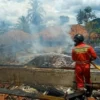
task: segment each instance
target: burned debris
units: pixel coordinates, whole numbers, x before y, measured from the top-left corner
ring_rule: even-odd
[[[55,85],[55,88],[54,86],[50,86],[42,85],[35,84],[31,86],[26,85],[28,84],[24,85],[24,84],[19,86],[15,86],[8,88],[0,88],[0,100],[100,100],[100,83],[92,83],[92,88],[91,86],[92,92],[92,93],[90,97],[87,96],[87,92],[85,91],[82,92],[82,91],[75,90],[73,87],[72,89],[67,87],[66,90],[66,91],[58,89]],[[86,86],[88,85],[87,83]],[[65,88],[64,86],[63,89]]]
[[[34,66],[32,65],[42,68],[61,68],[72,67],[71,63],[72,65],[72,61],[71,56],[63,54],[51,53],[45,53],[43,54],[39,54],[35,56],[34,57],[31,61],[29,61],[26,65],[30,66]]]

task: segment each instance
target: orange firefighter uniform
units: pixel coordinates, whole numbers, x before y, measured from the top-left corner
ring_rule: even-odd
[[[91,60],[93,60],[97,58],[96,52],[94,51],[93,47],[82,42],[80,43],[72,49],[72,59],[76,62],[75,65],[75,79],[77,84],[77,88],[84,88],[84,82],[88,84],[91,84],[90,77],[90,64]]]

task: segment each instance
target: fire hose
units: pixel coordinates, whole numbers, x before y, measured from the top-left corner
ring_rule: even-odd
[[[96,63],[92,62],[91,63],[96,69],[100,70],[100,66],[95,64]]]
[[[95,60],[94,63],[92,60],[91,63],[96,69],[100,70],[100,61],[100,60],[99,55],[96,60],[99,62],[99,63],[96,64]]]

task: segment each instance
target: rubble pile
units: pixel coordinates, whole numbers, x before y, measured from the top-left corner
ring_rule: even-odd
[[[46,96],[44,95],[52,96],[58,96],[59,97],[64,96],[64,94],[63,90],[57,89],[56,87],[52,86],[41,85],[35,84],[31,86],[23,84],[22,85],[16,86],[12,85],[14,86],[7,88],[0,88],[0,100],[43,100],[41,99],[36,99],[39,98],[46,98],[42,96]]]
[[[35,66],[42,68],[61,68],[70,67],[74,67],[72,65],[72,61],[71,56],[63,54],[50,53],[46,53],[44,54],[36,55],[30,62],[29,61],[27,65],[32,66],[34,65]]]
[[[82,92],[80,92],[74,89],[75,88],[68,87],[64,87],[60,86],[58,87],[42,85],[35,85],[31,86],[22,84],[22,85],[17,86],[13,86],[8,89],[4,88],[0,88],[0,100],[100,100],[100,84],[98,89],[97,85],[95,88],[93,85],[92,89],[93,89],[92,93],[90,97],[86,97],[86,91]],[[65,97],[66,99],[63,98]]]

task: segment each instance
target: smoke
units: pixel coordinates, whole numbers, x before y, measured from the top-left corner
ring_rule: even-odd
[[[21,32],[18,34],[19,32],[15,33],[19,36],[12,37],[12,33],[11,35],[9,31],[9,33],[10,39],[8,41],[11,39],[13,40],[13,43],[10,44],[10,51],[15,52],[13,53],[17,52],[14,55],[17,60],[21,62],[24,62],[34,56],[34,54],[49,53],[53,52],[58,53],[71,53],[71,50],[73,46],[73,42],[70,35],[69,34],[70,29],[69,22],[69,18],[66,13],[65,14],[63,9],[64,1],[65,0],[55,0],[51,1],[47,0],[38,0],[38,2],[41,2],[41,6],[43,9],[45,13],[43,16],[42,23],[39,25],[38,26],[34,25],[29,25],[32,27],[30,27],[32,34],[25,33]],[[14,32],[12,32],[14,36],[15,32]],[[9,42],[6,43],[8,43],[9,46]],[[9,20],[12,21],[14,20]],[[18,38],[18,42],[17,40]],[[11,49],[12,47],[12,51]],[[7,38],[6,40],[7,41]]]
[[[31,52],[34,54],[35,53],[49,53],[53,52],[60,53],[71,53],[71,50],[73,46],[73,42],[70,35],[69,34],[70,30],[70,26],[69,26],[66,24],[65,24],[61,26],[59,25],[57,25],[49,26],[40,32],[32,36],[35,37],[32,43],[32,45],[29,50]]]
[[[34,41],[33,42],[31,49],[31,51],[33,47],[34,48],[32,52],[34,53],[43,52],[55,52],[62,53],[63,51],[68,53],[70,52],[73,45],[73,42],[69,34],[70,29],[69,22],[69,18],[65,12],[64,14],[63,6],[65,2],[64,0],[55,0],[51,1],[47,0],[39,0],[37,1],[41,3],[40,7],[41,6],[43,10],[42,12],[46,12],[45,13],[45,14],[43,13],[43,21],[42,25],[46,26],[45,27],[42,31],[38,32],[37,27],[38,27],[37,25],[34,31],[32,27],[31,30],[34,32],[32,33],[37,32],[35,35],[37,35],[37,39]],[[41,26],[40,24],[39,29]],[[49,51],[48,49],[49,47]],[[58,49],[55,49],[56,48]]]
[[[32,12],[33,10],[31,8],[31,2],[29,1],[37,1],[42,4],[38,5],[41,6],[39,9],[42,15],[42,17],[43,18],[37,17],[38,15],[35,17],[35,25],[34,23],[30,24],[29,30],[30,28],[31,30],[31,34],[29,34],[23,30],[15,32],[13,31],[11,35],[11,31],[7,36],[6,30],[4,26],[4,25],[7,27],[3,21],[2,22],[2,27],[0,27],[0,32],[4,33],[4,35],[0,35],[0,53],[2,58],[3,54],[1,51],[4,51],[5,47],[6,49],[4,53],[8,53],[4,55],[11,55],[11,54],[17,57],[14,58],[21,58],[20,61],[23,59],[23,61],[25,61],[24,58],[27,59],[31,56],[31,57],[35,55],[33,54],[49,53],[53,52],[60,53],[70,53],[74,43],[73,42],[70,35],[69,34],[71,27],[70,28],[70,23],[75,24],[76,13],[80,8],[85,6],[87,5],[87,1],[85,0],[70,0],[72,1],[64,0],[1,0],[0,3],[1,12],[0,15],[0,19],[9,21],[9,25],[11,21],[11,23],[17,23],[19,18],[23,16],[26,18],[27,15],[30,8]],[[92,8],[94,5],[96,11],[98,11],[99,5],[99,0],[96,0],[98,1],[94,3],[94,0],[90,0],[88,5],[92,5]],[[40,20],[37,20],[36,18],[40,18]],[[24,26],[26,24],[22,25],[26,28],[28,27]],[[6,51],[8,51],[9,51],[13,53],[10,53]],[[8,50],[8,46],[9,46],[9,50]],[[11,26],[14,27],[14,25]],[[19,23],[22,24],[24,23]],[[9,40],[8,38],[9,35]],[[14,35],[15,33],[15,37]]]

